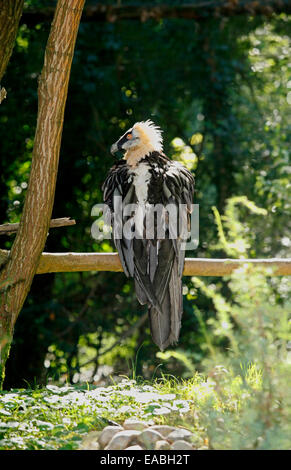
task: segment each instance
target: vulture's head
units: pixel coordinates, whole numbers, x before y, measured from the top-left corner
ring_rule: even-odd
[[[118,151],[125,151],[125,158],[129,160],[135,155],[135,160],[139,159],[153,151],[161,152],[163,148],[162,132],[160,128],[154,124],[151,120],[136,123],[120,137],[118,141],[111,146],[111,153],[113,154]]]

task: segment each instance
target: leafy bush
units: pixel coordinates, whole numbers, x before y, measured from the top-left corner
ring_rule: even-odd
[[[290,282],[287,277],[272,277],[272,268],[264,269],[252,266],[246,262],[223,282],[203,281],[202,278],[192,277],[189,286],[192,297],[205,296],[210,300],[215,314],[207,317],[203,311],[194,306],[204,340],[201,346],[203,359],[199,365],[208,386],[215,393],[205,394],[205,401],[200,403],[195,413],[199,423],[205,430],[210,447],[216,449],[285,449],[291,446],[291,399],[290,395],[291,375],[291,323]],[[267,212],[257,207],[245,197],[234,197],[227,201],[226,209],[223,216],[214,208],[215,217],[218,229],[218,242],[211,247],[216,250],[221,248],[230,256],[249,258],[252,247],[248,224],[240,222],[241,205],[255,214],[265,216]],[[195,356],[188,348],[187,353],[183,351],[169,351],[157,354],[160,359],[166,360],[175,359],[184,364],[186,378],[196,373]]]
[[[204,416],[207,426],[210,443],[215,448],[248,449],[285,449],[291,446],[291,401],[290,396],[291,374],[291,357],[288,348],[291,338],[290,311],[291,304],[287,302],[276,306],[275,297],[266,274],[260,269],[255,270],[246,266],[232,274],[229,286],[236,300],[230,304],[217,293],[198,280],[194,281],[196,286],[201,289],[214,300],[217,311],[217,318],[209,321],[210,330],[207,334],[206,344],[210,351],[210,357],[204,361],[205,371],[214,383],[219,399],[224,405],[224,411],[204,411]],[[227,339],[227,346],[225,352],[218,351],[214,344],[217,336]]]

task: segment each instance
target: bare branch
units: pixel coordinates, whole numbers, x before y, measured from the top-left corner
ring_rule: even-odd
[[[66,218],[51,219],[49,227],[54,228],[66,226],[71,226],[76,224],[76,221],[68,217]],[[8,223],[6,224],[0,225],[0,235],[16,233],[18,231],[19,227],[19,223]]]

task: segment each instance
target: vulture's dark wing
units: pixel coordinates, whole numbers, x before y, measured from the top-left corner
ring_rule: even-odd
[[[122,238],[115,237],[114,234],[122,233],[124,221],[120,216],[120,212],[118,209],[124,208],[128,204],[134,204],[136,200],[132,178],[125,160],[120,160],[111,168],[102,187],[104,201],[109,207],[113,216],[112,226],[114,243],[118,251],[122,266],[124,271],[127,276],[134,276],[133,254],[132,241]]]
[[[146,216],[143,216],[144,236],[130,240],[124,237],[120,239],[114,238],[124,271],[127,276],[132,276],[135,280],[136,293],[140,304],[149,304],[149,314],[152,337],[155,343],[163,350],[170,344],[178,340],[183,309],[182,302],[182,276],[184,264],[185,252],[181,247],[186,238],[185,229],[189,223],[193,198],[194,182],[192,174],[178,162],[170,161],[165,155],[155,152],[142,160],[148,165],[150,176],[147,203],[154,205],[159,204],[165,208],[170,205],[175,214],[171,218],[166,210],[162,213],[160,221],[165,229],[165,237],[159,237],[157,230],[157,218],[154,219],[154,236],[151,240],[146,237]],[[114,214],[113,200],[114,196],[121,196],[123,208],[127,204],[135,204],[137,200],[133,180],[133,176],[125,161],[121,161],[111,169],[103,186],[104,200]],[[114,220],[113,231],[123,227],[125,223],[130,223],[134,231],[136,219],[128,215]],[[184,218],[184,223],[180,223]]]
[[[149,310],[149,314],[152,334],[155,343],[163,350],[170,344],[178,341],[183,310],[182,293],[182,275],[184,266],[185,252],[182,248],[190,229],[190,216],[192,208],[194,188],[194,179],[192,175],[184,166],[177,162],[168,160],[162,167],[153,167],[152,175],[157,174],[153,176],[149,194],[155,194],[155,188],[162,188],[156,199],[152,199],[154,203],[161,203],[169,208],[169,217],[165,216],[166,238],[158,241],[158,249],[150,242],[148,247],[150,272],[154,272],[152,285],[159,302],[158,306],[153,303]],[[161,160],[164,161],[164,155],[161,155]]]

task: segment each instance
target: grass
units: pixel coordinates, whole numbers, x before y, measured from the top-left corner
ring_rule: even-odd
[[[123,379],[120,383],[105,387],[83,386],[64,386],[50,385],[41,389],[19,389],[0,393],[0,449],[77,449],[83,437],[90,431],[99,430],[106,426],[110,420],[121,424],[127,417],[134,417],[153,423],[188,427],[194,434],[197,448],[206,449],[210,447],[210,435],[204,417],[214,415],[219,424],[228,413],[238,418],[242,402],[247,398],[242,393],[239,378],[231,380],[230,388],[225,388],[223,401],[216,381],[196,373],[193,378],[186,380],[178,380],[173,377],[164,377],[151,383],[140,380]],[[218,368],[220,374],[227,374],[227,371]],[[250,369],[250,381],[254,378]],[[255,381],[258,386],[258,376]]]
[[[62,386],[50,385],[42,389],[19,389],[0,393],[0,449],[77,449],[83,437],[91,430],[100,430],[108,424],[108,420],[112,420],[117,423],[121,423],[128,417],[137,417],[150,422],[165,423],[176,421],[176,423],[183,421],[183,415],[187,414],[195,406],[190,399],[183,399],[183,385],[176,383],[153,384],[139,383],[133,380],[124,379],[121,383],[107,387],[77,386]]]

